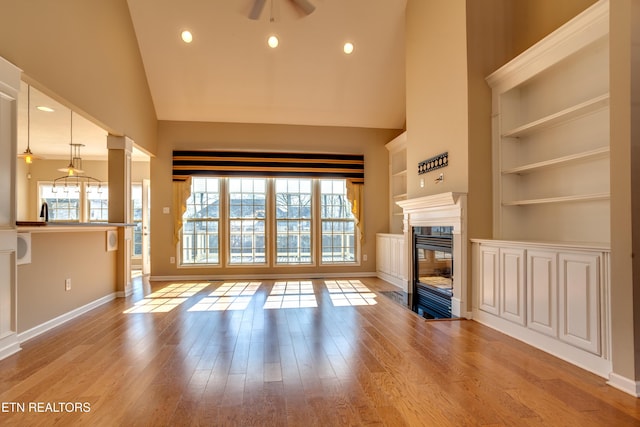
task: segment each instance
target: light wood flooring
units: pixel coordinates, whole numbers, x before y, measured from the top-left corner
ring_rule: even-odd
[[[23,351],[0,362],[0,425],[163,426],[197,425],[216,426],[345,426],[354,425],[433,426],[640,426],[639,400],[606,385],[605,380],[470,320],[427,321],[377,292],[394,287],[375,278],[344,280],[221,282],[156,283],[141,285],[134,297],[115,300],[23,344]],[[82,409],[66,412],[79,403]],[[33,412],[28,405],[41,404]]]

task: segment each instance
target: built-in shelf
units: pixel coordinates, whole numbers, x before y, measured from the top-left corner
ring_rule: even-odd
[[[608,7],[606,0],[599,0],[596,7],[547,37],[490,75],[487,79],[492,89],[493,104],[493,238],[503,240],[538,240],[559,239],[567,241],[610,241],[610,154],[610,117]]]
[[[523,200],[518,200],[506,202],[502,202],[503,206],[523,206],[530,205],[551,204],[575,202],[595,201],[602,200],[607,200],[611,197],[609,193],[594,193],[596,194],[576,195],[544,198]]]
[[[487,80],[492,89],[493,207],[493,240],[473,240],[473,318],[578,365],[608,377],[611,371],[610,324],[609,278],[611,237],[610,77],[609,0],[598,0],[582,13],[491,74]]]
[[[402,221],[402,209],[395,203],[407,199],[407,151],[406,147],[407,139],[407,134],[404,132],[385,145],[389,153],[389,212],[390,217],[389,228],[389,233],[402,233],[403,222]]]
[[[570,163],[598,159],[608,157],[610,150],[608,146],[606,147],[601,147],[596,149],[573,154],[544,161],[528,164],[513,168],[506,169],[502,171],[502,175],[513,174],[525,174],[552,167],[563,166]]]
[[[558,112],[520,126],[502,133],[502,137],[508,137],[515,138],[527,135],[561,123],[596,111],[609,106],[609,95],[608,93],[578,104],[577,104]]]

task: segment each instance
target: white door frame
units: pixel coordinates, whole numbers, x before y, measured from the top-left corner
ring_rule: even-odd
[[[143,179],[142,182],[142,271],[143,275],[150,275],[150,235],[151,231],[150,224],[150,179]]]

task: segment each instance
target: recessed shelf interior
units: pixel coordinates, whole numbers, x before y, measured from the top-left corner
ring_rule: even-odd
[[[554,54],[541,53],[535,60],[524,55],[520,64],[513,63],[494,74],[493,95],[496,116],[493,141],[496,157],[494,167],[494,238],[511,240],[609,241],[610,199],[609,59],[609,41],[607,36],[598,36],[583,44],[576,43],[576,50],[563,49],[562,54],[553,50],[559,45],[550,43],[546,48]]]
[[[533,172],[547,168],[556,167],[560,167],[565,164],[576,162],[592,160],[603,158],[609,155],[610,149],[609,147],[601,147],[596,149],[556,158],[524,165],[508,169],[502,171],[502,174],[523,174]]]

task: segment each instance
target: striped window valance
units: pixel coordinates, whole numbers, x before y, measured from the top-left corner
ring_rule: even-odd
[[[347,178],[352,183],[364,183],[364,156],[348,154],[288,153],[224,151],[173,151],[173,181],[183,181],[192,176],[258,176],[281,177]]]

